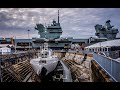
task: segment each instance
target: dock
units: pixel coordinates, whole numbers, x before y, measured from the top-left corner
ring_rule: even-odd
[[[54,71],[50,74],[48,74],[52,76],[48,76],[45,78],[53,78],[50,80],[55,81],[61,81],[62,78],[62,82],[115,82],[109,74],[105,71],[103,67],[102,67],[94,60],[93,56],[94,54],[89,53],[87,54],[79,52],[68,52],[58,51],[54,51],[53,55],[57,55],[58,58],[59,56],[59,62],[62,66],[62,68],[59,64]],[[1,60],[1,82],[41,82],[41,77],[36,74],[31,66],[30,61],[30,59],[35,58],[37,58],[38,54],[38,52],[32,51],[30,52],[21,53],[8,55],[7,56],[3,55],[1,58],[5,57],[3,58],[5,59]]]

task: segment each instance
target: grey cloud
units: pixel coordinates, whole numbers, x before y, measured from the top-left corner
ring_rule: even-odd
[[[95,31],[94,26],[97,24],[105,25],[104,24],[107,19],[109,19],[113,22],[110,23],[112,24],[116,27],[114,28],[118,28],[120,32],[120,20],[119,22],[120,14],[120,8],[59,8],[60,12],[60,22],[63,30],[63,34],[62,36],[66,37],[70,36],[72,37],[81,38],[80,36],[84,37],[92,35],[93,37],[95,33]],[[38,33],[34,29],[36,23],[49,24],[52,22],[52,18],[53,19],[57,20],[57,12],[58,8],[1,8],[0,11],[0,31],[3,31],[4,29],[4,33],[2,33],[2,36],[5,36],[5,34],[11,32],[15,32],[16,35],[19,36],[22,34],[23,34],[24,38],[26,37],[27,39],[27,33],[22,33],[26,31],[24,30],[31,29],[31,37],[38,36]],[[116,36],[120,37],[120,33]]]

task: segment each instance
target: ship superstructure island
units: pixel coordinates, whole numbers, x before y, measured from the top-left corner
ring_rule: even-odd
[[[111,21],[109,20],[107,20],[104,26],[97,24],[95,27],[96,33],[94,34],[100,38],[114,39],[115,39],[118,32],[119,32],[118,29],[112,27],[115,27],[110,24]]]
[[[47,26],[45,26],[41,24],[36,24],[36,25],[35,29],[38,30],[38,34],[40,35],[40,38],[52,39],[56,39],[60,38],[60,37],[62,34],[62,29],[59,22],[59,9],[58,12],[58,21],[57,23],[54,19],[51,25]]]
[[[41,36],[38,38],[34,37],[31,39],[26,39],[10,38],[0,38],[1,47],[6,45],[7,46],[12,46],[12,50],[14,48],[19,51],[20,50],[28,50],[29,48],[32,49],[39,49],[41,45],[42,47],[43,45],[43,43],[47,41],[48,43],[48,48],[50,48],[54,50],[70,49],[69,48],[71,47],[71,43],[74,47],[74,44],[82,45],[84,43],[85,46],[90,46],[88,45],[94,44],[98,42],[110,40],[116,39],[116,36],[119,31],[117,30],[119,29],[113,28],[114,27],[110,24],[110,20],[107,20],[105,23],[105,25],[96,24],[95,27],[95,32],[96,30],[95,36],[96,34],[97,38],[95,37],[91,37],[83,39],[80,38],[76,39],[72,38],[74,37],[61,37],[61,36],[63,32],[60,22],[59,9],[58,11],[57,18],[56,22],[55,20],[53,20],[52,24],[47,26],[40,23],[35,25],[35,30],[37,30],[39,35]]]
[[[36,30],[37,30],[40,37],[36,37],[31,39],[1,38],[0,39],[0,48],[1,70],[0,79],[1,77],[1,82],[54,82],[52,81],[61,82],[119,82],[120,80],[120,38],[116,38],[117,35],[119,31],[110,24],[111,21],[109,20],[106,21],[104,26],[97,24],[95,25],[94,30],[96,31],[95,35],[98,37],[91,37],[83,39],[80,38],[76,39],[72,38],[74,37],[61,37],[61,36],[63,32],[60,22],[59,14],[59,10],[58,9],[58,14],[57,23],[54,19],[52,23],[52,24],[47,26],[42,24],[36,24],[35,29]]]

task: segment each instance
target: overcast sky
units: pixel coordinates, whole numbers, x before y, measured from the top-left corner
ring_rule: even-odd
[[[26,30],[30,29],[30,37],[39,37],[38,32],[38,31],[34,29],[36,23],[40,23],[45,25],[45,23],[47,24],[51,24],[53,19],[57,20],[57,15],[58,9],[60,10],[60,23],[63,31],[62,36],[63,37],[83,38],[87,38],[91,36],[95,36],[95,30],[94,26],[97,24],[99,24],[104,25],[106,20],[110,19],[111,20],[111,24],[115,26],[113,27],[119,29],[119,34],[118,32],[117,37],[120,37],[120,12],[120,8],[5,8],[1,8],[0,11],[0,37],[10,37],[15,36],[18,38],[28,38],[28,31]]]

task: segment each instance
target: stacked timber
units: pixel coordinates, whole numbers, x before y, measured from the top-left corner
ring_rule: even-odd
[[[33,51],[35,52],[32,51],[31,52],[27,52],[14,54],[2,55],[0,55],[1,63],[2,66],[5,67],[10,67],[12,65],[16,64],[25,60],[29,60],[33,58],[37,57],[37,52]]]
[[[31,65],[28,60],[24,60],[26,61],[23,61],[11,66],[8,68],[2,68],[2,82],[40,82],[40,80],[36,73],[34,72]]]
[[[92,78],[94,82],[113,82],[109,75],[97,64],[93,59],[91,63],[92,74]]]
[[[62,58],[63,62],[67,65],[65,66],[69,66],[68,67],[71,71],[71,72],[74,82],[91,82],[91,65],[92,55],[88,55],[80,53],[77,53],[67,52],[64,58]]]
[[[59,50],[53,50],[53,54],[56,56],[58,56],[56,57],[60,59],[64,57],[66,52]]]

